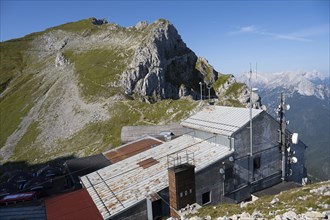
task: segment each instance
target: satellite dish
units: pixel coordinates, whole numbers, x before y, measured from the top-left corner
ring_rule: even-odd
[[[231,162],[235,161],[234,160],[234,159],[231,155],[229,158],[230,163]]]
[[[220,174],[224,174],[225,172],[223,168],[220,168],[219,171]]]
[[[298,133],[293,133],[291,139],[291,140],[293,144],[297,144],[298,142]]]
[[[290,109],[290,105],[288,104],[284,106],[285,110],[289,110]]]
[[[291,148],[289,147],[288,146],[287,151],[290,152]]]
[[[292,163],[297,163],[298,161],[299,160],[295,157],[292,157],[291,160]]]

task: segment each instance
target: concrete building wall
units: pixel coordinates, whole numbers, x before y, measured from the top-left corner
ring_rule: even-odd
[[[249,124],[234,134],[235,142],[235,170],[240,178],[240,184],[245,184],[248,182],[253,182],[262,180],[275,174],[281,171],[281,153],[278,142],[278,133],[279,125],[272,117],[265,113],[262,114],[253,120],[253,145],[252,158],[250,158],[250,133]]]
[[[252,125],[253,131],[253,154],[257,153],[264,150],[271,148],[277,145],[278,147],[278,134],[279,124],[270,116],[266,112],[262,112],[258,117],[254,118]],[[246,156],[250,153],[250,134],[249,123],[243,127],[234,134],[233,135],[235,142],[235,147],[236,157],[238,158]]]
[[[201,205],[203,205],[202,198],[203,194],[206,193],[210,192],[210,203],[208,204],[216,204],[220,202],[221,202],[222,197],[223,193],[223,181],[222,176],[219,172],[219,170],[223,165],[221,160],[219,160],[219,161],[204,169],[196,173],[195,182],[196,180],[196,202]]]
[[[258,181],[262,179],[266,178],[276,173],[281,172],[281,155],[279,152],[278,146],[274,146],[274,147],[254,154],[253,156],[253,160],[258,160],[256,159],[260,158],[259,168],[257,168],[255,163],[253,164],[252,175],[252,181]]]
[[[234,166],[234,171],[236,175],[237,182],[237,186],[235,187],[239,188],[244,186],[248,184],[249,180],[249,158],[247,157],[242,157],[244,158],[235,159]]]
[[[231,163],[227,160],[221,160],[196,174],[196,202],[203,205],[202,198],[204,193],[210,192],[210,204],[214,204],[225,201],[229,198],[237,202],[240,202],[249,198],[252,191],[259,190],[268,187],[277,183],[281,180],[279,175],[281,171],[281,153],[278,144],[278,132],[279,124],[271,117],[266,113],[261,113],[258,117],[253,120],[253,157],[250,159],[250,136],[249,123],[232,136],[236,143],[232,144],[229,137],[211,137],[215,134],[199,131],[195,131],[188,134],[201,138],[204,138],[211,142],[216,142],[220,141],[231,149],[232,146],[235,150],[234,157],[235,161]],[[220,168],[226,168],[226,174],[222,176],[219,172]]]
[[[218,161],[207,168],[200,171],[196,174],[196,200],[198,204],[203,205],[203,194],[209,192],[211,201],[207,204],[229,203],[235,203],[240,202],[249,198],[251,192],[250,187],[247,183],[245,178],[241,176],[244,172],[240,170],[234,169],[241,166],[236,165],[236,161],[232,162],[229,161],[227,157],[222,160]],[[225,172],[224,174],[220,174],[219,169],[223,168]],[[244,160],[238,161],[242,163],[244,168],[244,164],[248,164]]]
[[[249,155],[250,151],[250,135],[249,124],[234,134],[235,142],[235,157],[237,160],[236,165],[236,169],[240,172],[239,176],[245,180],[249,180],[254,183],[251,190],[256,191],[270,186],[280,182],[280,177],[278,174],[282,172],[282,168],[281,161],[282,161],[281,152],[278,141],[279,139],[279,123],[266,113],[263,113],[253,120],[253,156],[250,161]],[[300,140],[297,145],[291,144],[291,152],[295,152],[294,156],[298,159],[298,163],[294,164],[289,164],[287,168],[288,175],[287,180],[296,182],[301,184],[302,178],[306,177],[306,172],[304,156],[306,146]],[[260,156],[260,168],[255,168],[254,160]]]

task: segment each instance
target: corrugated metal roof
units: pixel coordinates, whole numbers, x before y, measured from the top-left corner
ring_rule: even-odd
[[[221,106],[208,106],[201,111],[189,118],[180,123],[185,127],[191,128],[208,132],[212,133],[225,135],[230,136],[239,129],[249,122],[250,118],[250,108],[241,108]],[[253,118],[260,114],[263,110],[256,109],[252,109],[252,118]]]
[[[184,135],[172,141],[167,142],[126,159],[118,162],[102,169],[82,177],[81,180],[89,193],[101,214],[104,219],[111,217],[140,202],[146,198],[149,194],[160,191],[168,187],[167,160],[168,155],[186,151],[194,152],[194,161],[196,168],[196,172],[221,159],[228,156],[233,153],[229,148],[187,135]],[[144,168],[138,165],[139,162],[144,161],[151,157],[159,162],[148,167]]]

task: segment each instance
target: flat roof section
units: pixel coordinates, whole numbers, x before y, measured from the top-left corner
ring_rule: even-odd
[[[76,191],[48,199],[45,200],[46,214],[47,220],[70,219],[89,220],[93,219],[94,220],[103,220],[102,216],[89,195],[86,189],[81,189]]]
[[[121,161],[125,159],[133,156],[147,150],[159,145],[163,143],[162,142],[156,139],[149,137],[151,138],[147,138],[143,139],[127,144],[115,149],[104,153],[104,156],[113,163],[115,163]]]

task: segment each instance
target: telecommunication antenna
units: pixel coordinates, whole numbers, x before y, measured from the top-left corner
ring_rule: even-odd
[[[289,122],[285,120],[285,111],[290,109],[290,105],[286,104],[285,101],[285,97],[283,92],[282,91],[280,98],[280,104],[277,109],[276,111],[279,116],[280,127],[279,134],[279,141],[281,149],[282,157],[282,181],[286,181],[287,169],[287,163],[297,163],[298,159],[292,155],[291,154],[290,147],[290,143],[295,144],[299,143],[298,142],[298,133],[293,133],[291,136],[290,142],[287,142],[286,131],[286,126]],[[290,153],[290,157],[288,159],[288,153]]]

